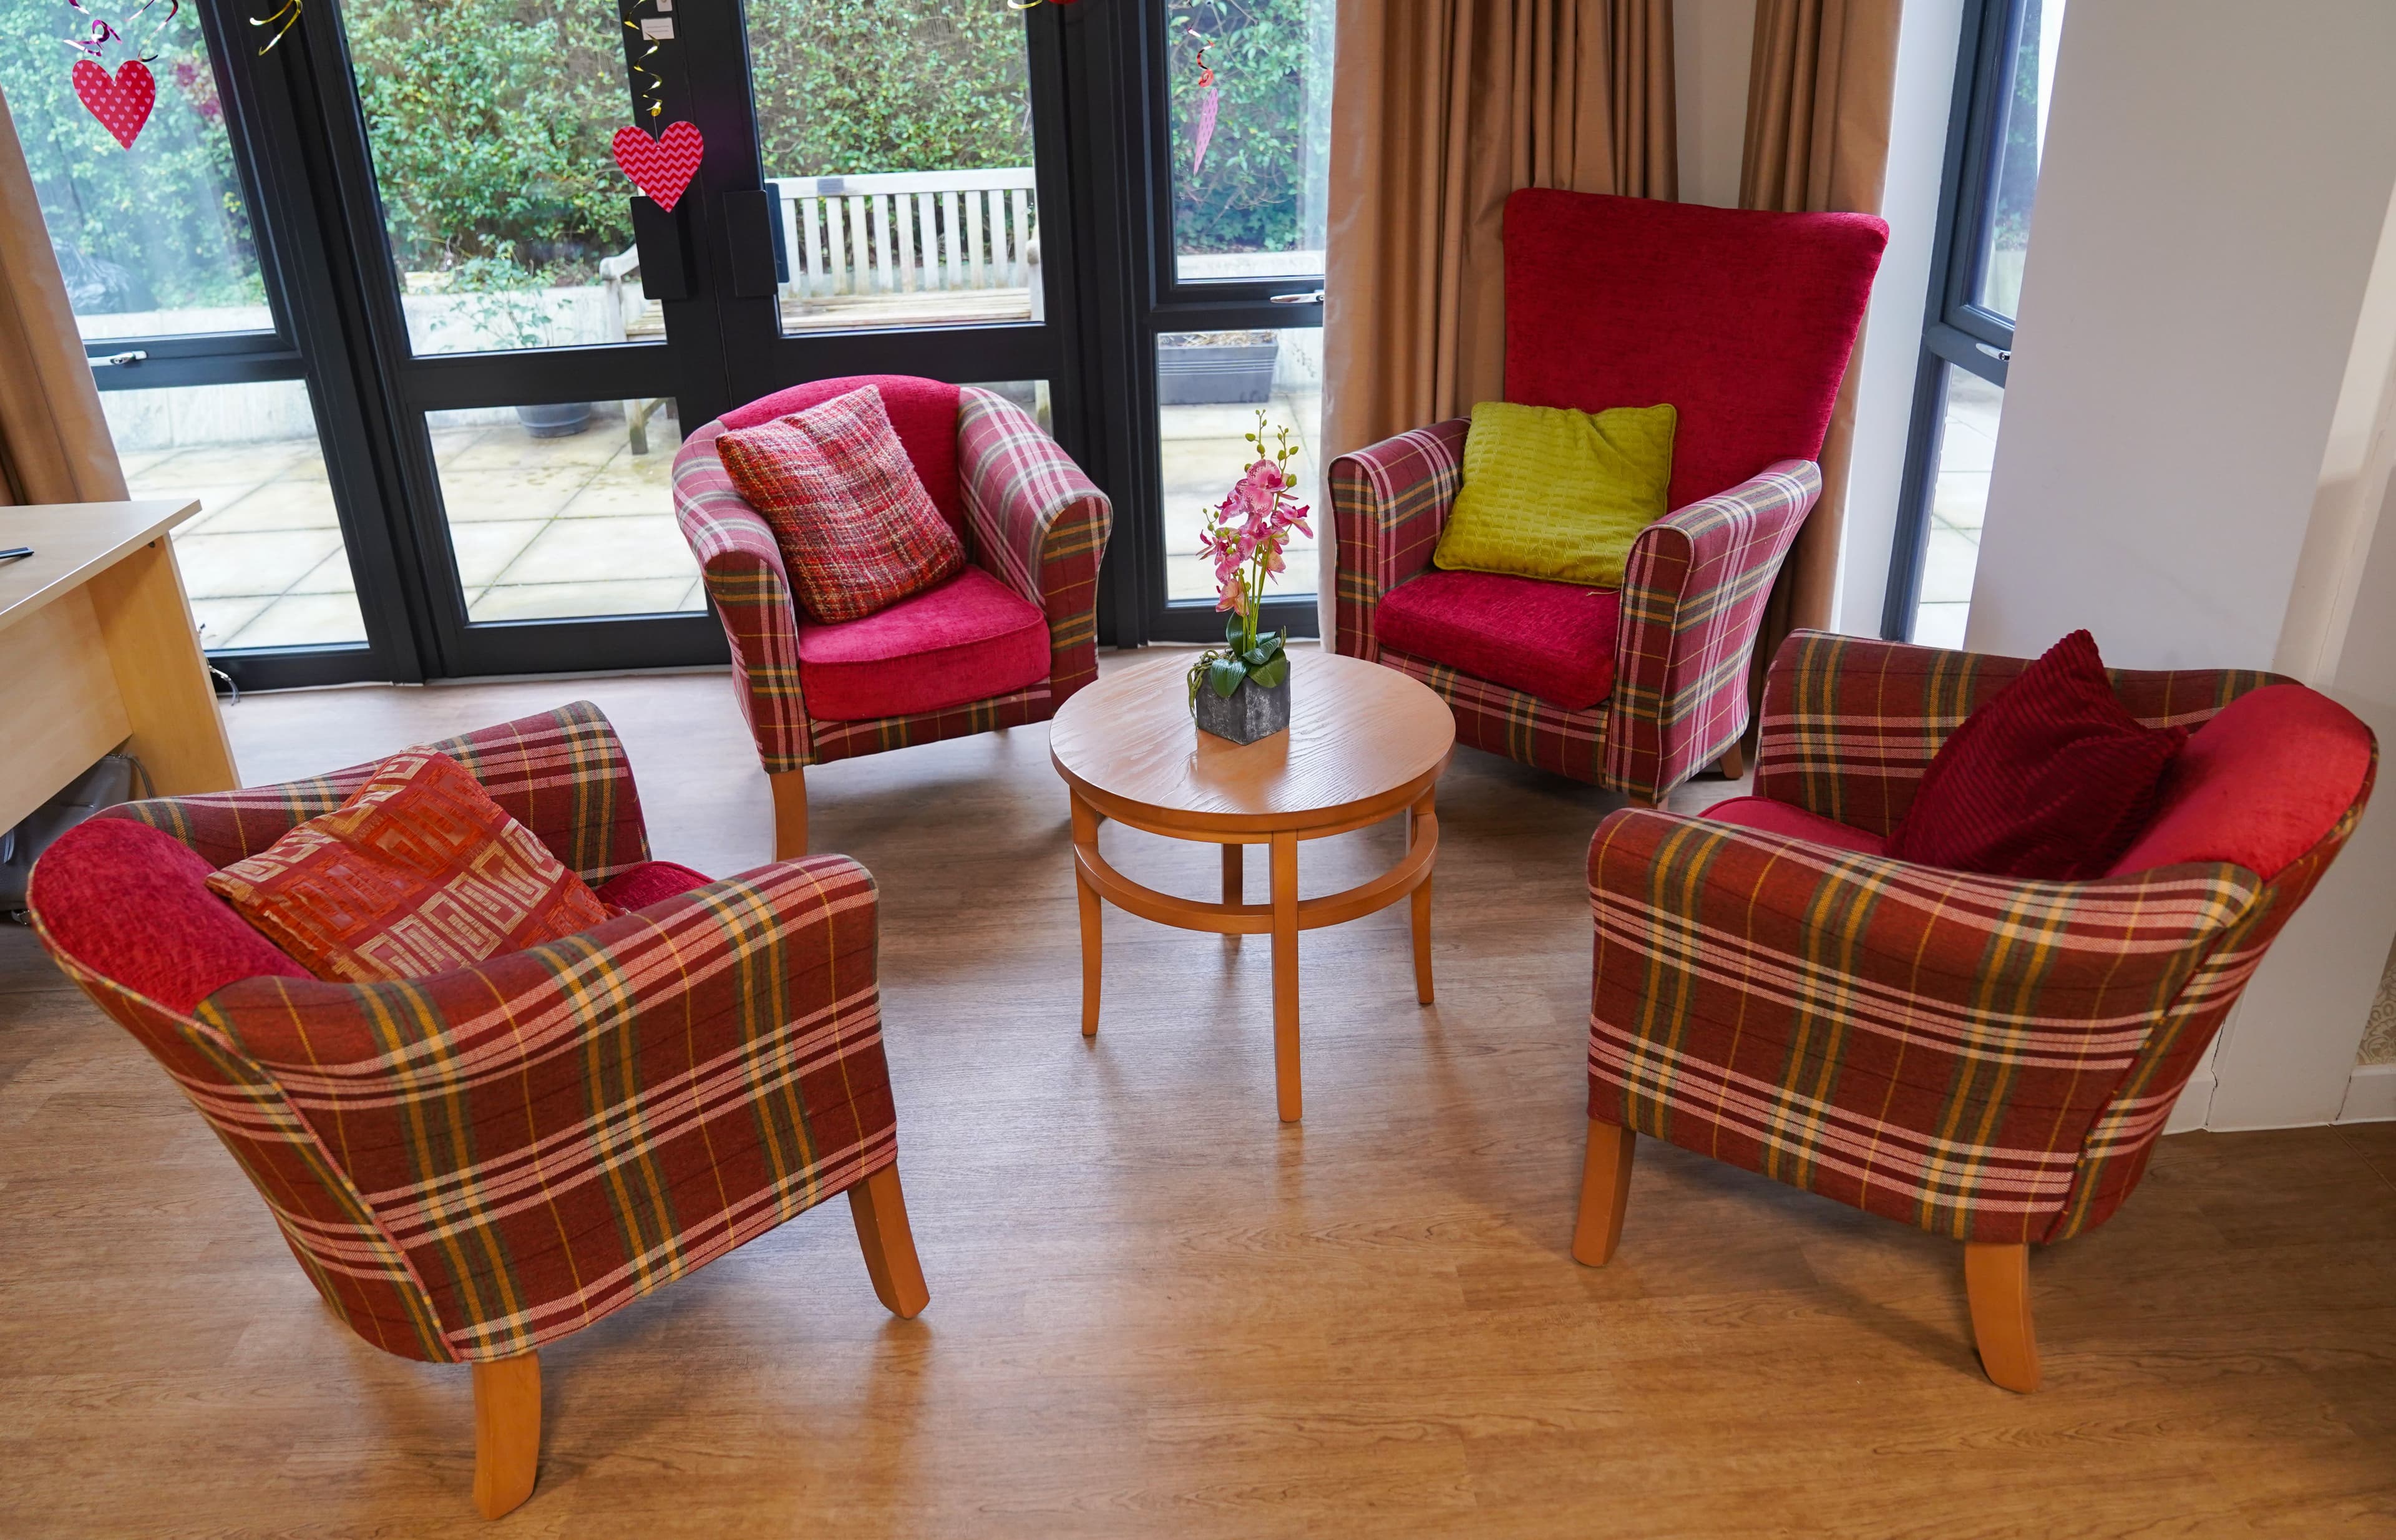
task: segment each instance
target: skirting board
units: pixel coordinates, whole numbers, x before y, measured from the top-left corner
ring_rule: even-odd
[[[2340,1123],[2388,1121],[2396,1121],[2396,1062],[2358,1066],[2350,1074],[2343,1104],[2336,1121]]]
[[[2210,1053],[2190,1077],[2174,1106],[2163,1130],[2164,1135],[2204,1130],[2216,1086]]]

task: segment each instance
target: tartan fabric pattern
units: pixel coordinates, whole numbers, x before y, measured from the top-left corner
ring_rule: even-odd
[[[1607,704],[1578,711],[1558,707],[1531,694],[1484,680],[1454,668],[1383,648],[1378,661],[1428,685],[1451,706],[1458,742],[1585,783],[1601,783],[1606,756]]]
[[[967,522],[978,564],[1044,611],[1048,621],[1052,657],[1047,708],[1030,721],[1044,720],[1098,675],[1096,628],[1097,579],[1112,524],[1111,501],[1028,413],[1005,397],[979,388],[965,387],[960,402],[959,468]],[[1003,713],[1000,700],[982,704]]]
[[[2084,882],[2033,882],[1932,869],[1657,811],[1623,810],[1599,825],[1588,864],[1596,935],[1590,1046],[1590,1114],[1950,1239],[2054,1242],[2104,1222],[2136,1185],[2173,1104],[2270,943],[2351,832],[2371,790],[2367,779],[2355,803],[2317,846],[2271,881],[2228,863],[2183,865]],[[1763,766],[1779,766],[1778,797],[1799,784],[1864,795],[1811,808],[1830,817],[1884,806],[1891,779],[1929,758],[1914,750],[1924,722],[1960,722],[1957,700],[1983,696],[2024,663],[1799,632],[1778,654],[1770,681]],[[2262,676],[2193,670],[2117,680],[2140,716],[2201,720]],[[1900,721],[1880,733],[1866,714],[1883,689]]]
[[[1470,418],[1450,418],[1423,429],[1410,431],[1334,460],[1329,472],[1336,544],[1335,653],[1371,661],[1380,659],[1376,610],[1381,598],[1402,582],[1430,568],[1433,551],[1462,480],[1462,462]]]
[[[766,772],[778,774],[813,763],[799,670],[797,614],[782,553],[765,519],[745,501],[712,445],[724,429],[712,421],[688,435],[673,464],[673,506],[678,525],[701,570],[703,581],[729,644],[735,692]]]
[[[827,624],[860,618],[929,589],[963,569],[964,545],[936,508],[893,428],[877,387],[869,385],[772,421],[718,434],[714,448],[745,500],[764,515],[783,554],[785,568],[808,616]]]
[[[429,979],[355,985],[273,977],[238,981],[180,1016],[90,973],[40,933],[68,974],[161,1060],[258,1188],[301,1266],[334,1309],[370,1343],[401,1356],[438,1361],[508,1358],[557,1339],[724,1254],[895,1161],[895,1122],[879,1031],[874,884],[854,861],[832,856],[772,865],[678,896],[573,936]]]

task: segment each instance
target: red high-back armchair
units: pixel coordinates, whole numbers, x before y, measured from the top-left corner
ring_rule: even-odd
[[[1748,723],[1750,659],[1774,579],[1820,488],[1818,456],[1888,231],[1870,215],[1764,213],[1546,190],[1515,192],[1505,209],[1508,402],[1588,410],[1671,404],[1679,412],[1669,513],[1639,535],[1618,591],[1431,566],[1432,552],[1459,484],[1469,418],[1447,419],[1335,459],[1330,476],[1338,544],[1336,649],[1421,678],[1454,708],[1459,741],[1652,803],[1699,769],[1732,753]]]

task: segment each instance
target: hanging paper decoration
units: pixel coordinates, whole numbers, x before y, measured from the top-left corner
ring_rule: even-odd
[[[72,74],[74,90],[87,108],[124,148],[130,149],[151,115],[155,99],[155,82],[148,67],[138,59],[122,61],[113,78],[101,64],[87,57],[75,62]]]
[[[1219,107],[1219,93],[1215,86],[1213,70],[1205,59],[1205,41],[1193,32],[1190,35],[1198,47],[1197,60],[1200,68],[1195,121],[1192,135],[1194,149],[1191,175],[1193,179],[1201,171],[1217,125]]]
[[[615,162],[645,194],[670,212],[691,180],[704,155],[702,132],[689,121],[676,121],[656,139],[635,125],[618,129],[612,141]]]
[[[304,0],[281,0],[276,8],[266,16],[248,18],[249,24],[255,27],[272,27],[276,30],[259,51],[260,58],[273,50],[301,17]]]
[[[665,111],[663,76],[652,64],[667,44],[675,38],[675,22],[670,14],[674,0],[655,0],[660,14],[644,18],[638,14],[644,0],[632,0],[628,12],[621,16],[623,25],[640,40],[641,47],[628,59],[640,101],[637,115],[647,117],[653,128]],[[618,158],[620,166],[623,157],[619,149]]]

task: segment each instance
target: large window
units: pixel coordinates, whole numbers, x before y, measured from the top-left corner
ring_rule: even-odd
[[[2066,0],[1969,0],[1927,314],[1902,504],[1883,631],[1891,637],[1952,648],[1963,644],[2028,249]]]

